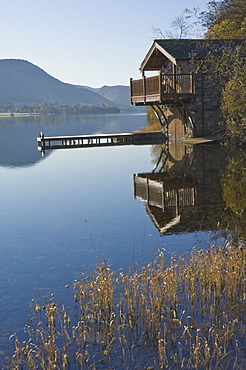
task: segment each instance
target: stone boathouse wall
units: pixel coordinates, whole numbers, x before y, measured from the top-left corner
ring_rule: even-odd
[[[221,102],[221,91],[222,89],[218,79],[212,72],[205,72],[200,69],[195,73],[195,101],[192,103],[185,103],[192,117],[194,124],[193,134],[185,129],[185,122],[188,118],[184,108],[179,105],[179,109],[175,104],[165,106],[166,115],[169,125],[169,136],[175,139],[182,138],[186,136],[191,136],[195,137],[213,135],[218,134],[221,130],[221,124],[220,126],[221,116],[220,108]],[[184,65],[180,64],[178,69],[182,73],[191,72],[195,70],[194,64],[190,63],[185,63]]]

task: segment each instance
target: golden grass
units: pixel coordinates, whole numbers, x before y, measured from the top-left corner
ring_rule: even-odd
[[[245,277],[246,259],[246,248],[229,243],[225,246],[218,248],[211,247],[207,250],[193,250],[190,255],[173,256],[170,263],[166,266],[164,254],[161,250],[155,261],[137,271],[133,269],[127,273],[115,272],[105,264],[98,266],[92,274],[82,276],[81,281],[75,281],[73,288],[75,309],[72,316],[63,305],[60,309],[53,295],[43,307],[33,300],[31,307],[32,316],[27,328],[29,339],[21,343],[15,336],[15,351],[10,369],[150,369],[246,369],[245,343],[246,337],[246,281]]]
[[[158,121],[154,121],[150,123],[148,123],[146,127],[140,129],[138,132],[142,132],[157,131],[162,131],[162,128],[159,122]]]

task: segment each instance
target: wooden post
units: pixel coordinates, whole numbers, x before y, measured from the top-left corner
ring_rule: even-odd
[[[177,100],[177,67],[178,66],[174,65],[174,101],[176,104]]]
[[[130,104],[133,105],[132,96],[132,78],[130,78]]]
[[[144,74],[143,79],[143,90],[144,100],[144,104],[146,104],[146,78]]]
[[[149,178],[145,179],[147,180],[146,183],[146,197],[147,205],[149,205]]]
[[[201,89],[202,97],[201,95],[202,101],[202,134],[204,137],[205,127],[205,117],[204,100],[204,74],[205,73],[201,72]]]
[[[164,182],[162,182],[162,210],[164,213],[165,209],[165,205],[166,201],[165,203],[166,199],[165,194],[165,189]]]
[[[192,72],[192,78],[191,76],[192,80],[192,102],[194,102],[195,96],[195,74],[196,73]]]
[[[159,102],[162,103],[162,97],[163,99],[162,94],[163,89],[162,86],[162,71],[160,71],[159,80]]]

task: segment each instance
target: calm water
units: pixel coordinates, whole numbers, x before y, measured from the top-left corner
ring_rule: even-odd
[[[92,270],[96,263],[105,260],[116,269],[126,269],[134,263],[144,265],[153,259],[160,248],[164,248],[171,253],[189,252],[194,246],[207,247],[208,243],[218,244],[223,242],[224,232],[231,217],[231,212],[222,196],[222,177],[226,175],[231,155],[219,146],[189,146],[173,144],[168,148],[159,146],[133,146],[60,150],[47,152],[43,159],[36,147],[36,138],[41,130],[46,136],[103,133],[128,132],[144,127],[146,122],[146,115],[113,115],[97,117],[41,119],[0,119],[0,196],[1,202],[0,231],[1,235],[0,252],[0,352],[2,359],[13,347],[7,338],[16,331],[20,335],[28,319],[29,305],[32,298],[49,297],[53,292],[60,302],[71,302],[72,291],[64,287],[80,277],[80,273]]]

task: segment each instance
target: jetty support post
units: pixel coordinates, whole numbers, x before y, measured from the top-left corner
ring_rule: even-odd
[[[38,145],[40,149],[39,149],[41,152],[42,157],[46,156],[45,155],[45,143],[43,131],[42,133],[41,131],[38,139]]]

